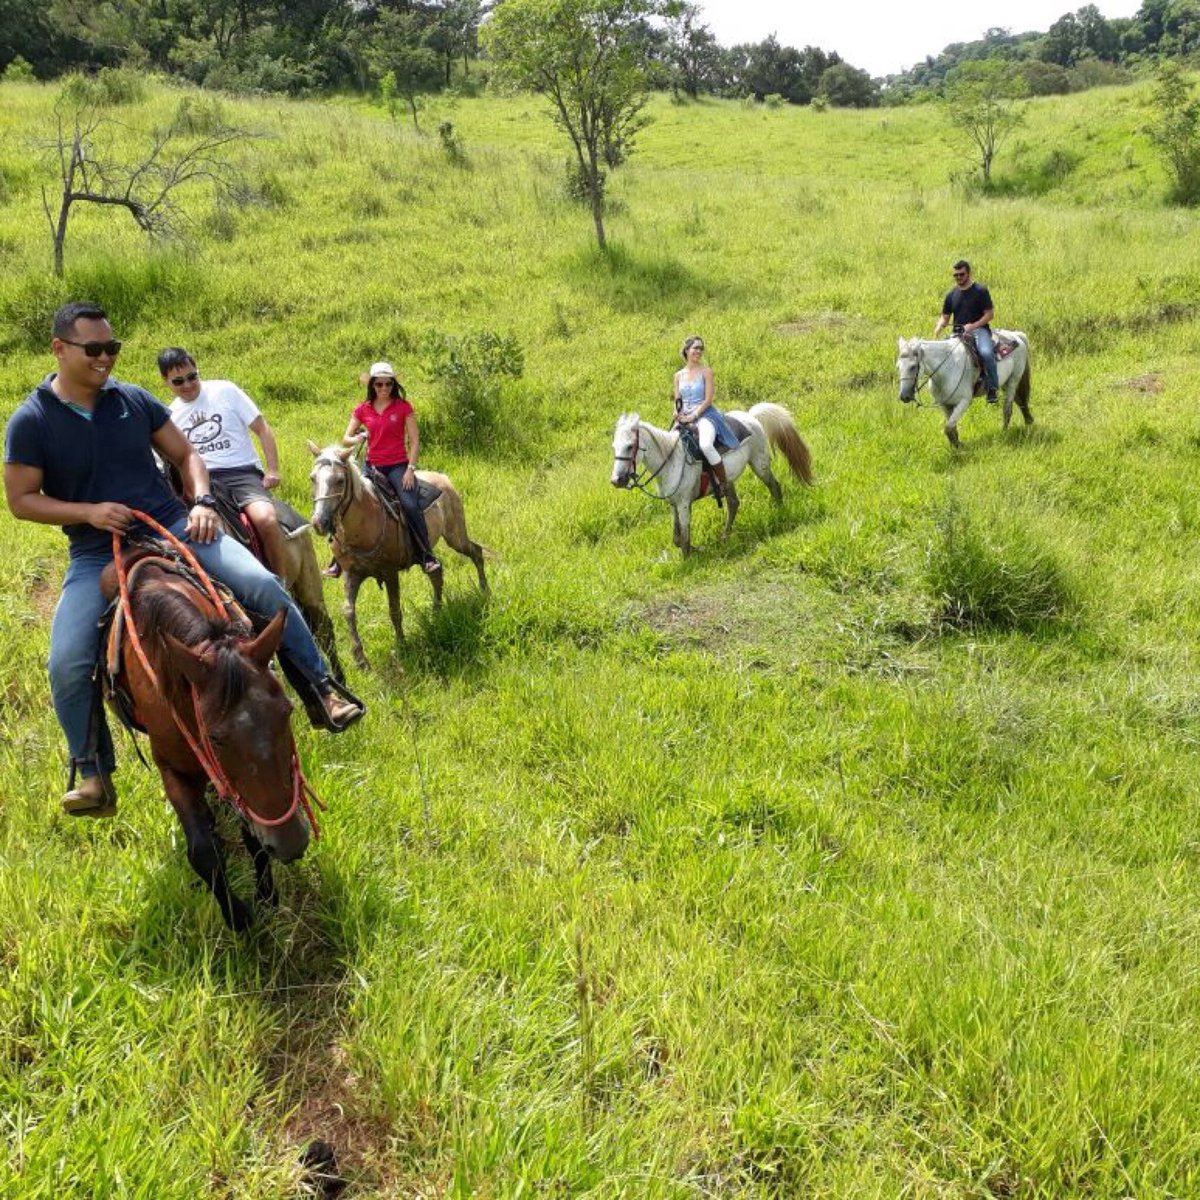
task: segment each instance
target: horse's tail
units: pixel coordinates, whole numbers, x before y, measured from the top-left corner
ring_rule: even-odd
[[[750,407],[749,414],[763,426],[772,447],[783,454],[794,476],[810,486],[813,482],[810,451],[796,428],[791,414],[781,406],[773,403],[760,403]]]
[[[1018,383],[1015,397],[1018,404],[1023,409],[1029,402],[1031,391],[1031,357],[1027,339],[1024,334],[1019,334],[1020,341],[1025,351],[1025,361],[1023,373]]]

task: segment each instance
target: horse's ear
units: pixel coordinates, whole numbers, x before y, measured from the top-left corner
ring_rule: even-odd
[[[343,447],[335,450],[335,454],[344,462],[348,461],[350,457],[354,454],[355,447]]]
[[[210,664],[206,661],[202,650],[185,644],[168,633],[163,633],[163,639],[171,665],[192,684],[200,686],[207,680],[211,672]]]
[[[255,639],[244,648],[243,653],[253,662],[260,667],[265,668],[273,658],[281,641],[288,612],[287,608],[280,608],[275,616]]]
[[[316,445],[311,439],[306,439],[306,447],[313,456],[315,458],[320,456],[321,452],[321,448]]]
[[[898,343],[898,351],[902,352],[905,348],[905,339],[898,337],[897,341]]]

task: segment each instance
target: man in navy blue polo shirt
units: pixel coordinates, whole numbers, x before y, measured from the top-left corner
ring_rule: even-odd
[[[952,273],[956,284],[945,296],[942,312],[934,329],[935,338],[948,323],[956,333],[972,334],[982,363],[987,390],[987,403],[997,403],[999,382],[994,344],[990,323],[994,316],[993,302],[987,287],[972,280],[970,263],[961,259],[954,264]]]
[[[301,615],[277,580],[237,542],[220,534],[205,464],[171,420],[165,407],[144,389],[109,378],[122,344],[115,339],[104,310],[93,303],[77,302],[64,306],[54,317],[51,347],[59,366],[17,408],[6,428],[4,482],[9,507],[16,518],[62,526],[70,542],[70,561],[52,623],[49,669],[54,708],[82,782],[63,797],[63,808],[72,815],[112,816],[117,796],[110,779],[116,765],[112,742],[102,719],[94,757],[87,756],[92,705],[91,678],[98,652],[97,624],[106,606],[99,587],[99,575],[112,556],[112,532],[124,534],[137,526],[130,509],[142,510],[180,538],[186,537],[204,569],[226,584],[247,610],[267,616],[288,607],[281,651],[319,697],[329,729],[342,730],[362,715],[362,706],[340,697],[331,685],[328,668]],[[153,449],[180,471],[188,494],[197,497],[190,511],[173,495],[154,461]]]

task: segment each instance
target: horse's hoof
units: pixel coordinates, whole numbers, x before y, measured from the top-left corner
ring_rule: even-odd
[[[240,934],[245,932],[253,925],[253,913],[236,897],[231,897],[228,911],[221,909],[227,925],[233,932]]]

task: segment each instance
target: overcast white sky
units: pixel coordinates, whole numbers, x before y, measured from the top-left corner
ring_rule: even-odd
[[[1064,13],[1076,11],[1087,0],[1009,0],[994,6],[961,0],[822,0],[697,0],[704,13],[704,20],[722,45],[761,41],[773,32],[781,43],[799,48],[812,44],[826,51],[836,51],[843,59],[875,76],[894,74],[938,52],[948,44],[979,39],[988,27],[999,26],[1014,32],[1044,31]],[[1140,7],[1140,0],[1094,0],[1105,17],[1133,16]]]

